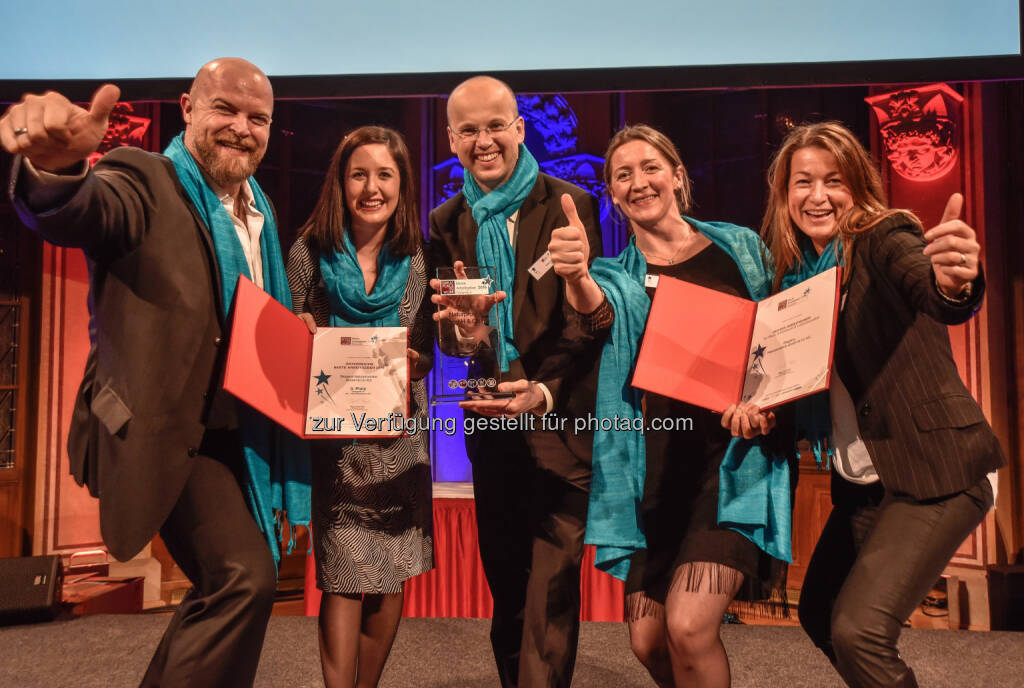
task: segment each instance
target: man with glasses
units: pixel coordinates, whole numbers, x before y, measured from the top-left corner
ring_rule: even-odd
[[[514,392],[514,398],[462,403],[467,411],[490,417],[512,417],[528,413],[581,417],[593,412],[599,344],[581,336],[564,300],[563,281],[542,262],[553,230],[570,224],[562,207],[563,193],[571,197],[595,257],[601,248],[596,198],[577,187],[538,171],[538,164],[524,145],[525,132],[513,92],[505,83],[482,75],[463,82],[452,91],[447,106],[449,143],[465,171],[463,190],[430,213],[431,251],[435,266],[496,265],[496,286],[508,296],[497,308],[502,321],[502,358],[509,362],[498,390]],[[494,602],[491,638],[502,686],[570,686],[579,631],[580,569],[590,481],[591,437],[546,429],[538,419],[533,430],[484,430],[465,437],[472,468],[481,559]]]

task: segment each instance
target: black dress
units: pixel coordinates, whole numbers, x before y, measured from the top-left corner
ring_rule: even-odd
[[[648,548],[633,555],[626,583],[627,618],[634,619],[659,611],[651,602],[663,605],[671,587],[722,594],[731,591],[738,571],[745,576],[737,600],[764,600],[771,597],[772,561],[746,537],[717,525],[719,468],[731,437],[729,430],[721,426],[721,414],[650,392],[644,395],[644,416],[648,429],[653,418],[693,420],[691,428],[645,432],[646,476],[641,505],[641,520]],[[675,265],[661,266],[648,264],[648,274],[668,276],[743,298],[751,298],[738,268],[726,251],[712,243],[689,259]],[[691,563],[677,576],[678,567]],[[648,295],[653,297],[654,288],[648,288]]]

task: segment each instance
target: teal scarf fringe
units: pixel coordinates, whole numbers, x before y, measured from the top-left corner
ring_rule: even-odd
[[[495,278],[497,289],[503,290],[507,297],[490,312],[492,327],[500,317],[502,338],[498,353],[501,372],[509,371],[509,362],[520,357],[514,343],[513,312],[513,292],[515,273],[515,254],[508,235],[507,219],[519,209],[535,184],[539,173],[539,165],[525,145],[519,144],[517,164],[508,180],[504,184],[486,194],[467,170],[464,176],[463,192],[479,229],[476,241],[477,262],[479,266],[494,266],[496,270]]]
[[[335,327],[355,326],[378,327],[399,327],[400,323],[398,308],[405,290],[410,267],[411,256],[397,257],[391,253],[385,241],[377,256],[378,276],[370,295],[366,293],[363,275],[348,228],[343,233],[343,249],[321,255],[319,260],[321,272],[330,304],[330,326]]]
[[[828,389],[795,401],[795,422],[796,438],[800,440],[805,439],[809,442],[818,468],[825,471],[830,470],[835,451],[831,441],[832,421],[830,407],[830,394]],[[819,255],[808,238],[801,234],[799,238],[802,259],[788,270],[781,282],[781,288],[786,289],[832,268],[842,264],[842,245],[838,236],[834,238]],[[799,453],[795,447],[794,452]]]
[[[640,511],[646,469],[645,438],[637,431],[597,431],[594,438],[592,483],[585,542],[596,546],[595,566],[621,579],[627,577],[631,554],[646,547]],[[615,313],[611,332],[604,345],[599,372],[596,406],[597,417],[641,418],[640,392],[629,384],[651,304],[644,287],[647,264],[633,239],[616,259],[595,259],[590,272],[604,291]],[[722,525],[742,533],[771,555],[788,554],[791,535],[791,520],[788,461],[766,457],[760,443],[733,439],[730,443],[721,470],[727,474],[720,487],[719,516]],[[750,294],[759,301],[770,293],[771,275],[765,267],[760,239],[751,230],[727,223],[697,221],[685,216],[688,223],[722,249],[735,260]]]
[[[243,488],[254,519],[267,541],[275,562],[280,561],[281,517],[286,517],[291,528],[287,552],[294,546],[294,527],[310,525],[310,466],[308,453],[299,438],[287,432],[247,405],[239,404],[238,409],[248,480]],[[170,142],[164,153],[173,163],[180,182],[212,236],[221,282],[221,298],[225,319],[229,314],[239,277],[252,278],[232,220],[202,174],[198,165],[184,145],[182,133]],[[265,291],[291,311],[291,299],[272,208],[255,179],[250,177],[248,181],[256,207],[265,217],[260,239]]]
[[[731,438],[719,469],[718,524],[739,533],[750,540],[768,555],[786,562],[792,562],[792,499],[790,466],[786,455],[772,454],[758,437],[753,440]],[[751,298],[757,302],[771,295],[772,272],[767,251],[757,234],[750,230],[725,223],[708,223],[709,227],[701,229],[712,241],[732,256],[740,270]]]

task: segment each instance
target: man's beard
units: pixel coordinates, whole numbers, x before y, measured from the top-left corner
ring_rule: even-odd
[[[247,142],[239,138],[224,134],[214,137],[196,137],[194,143],[199,164],[216,185],[223,187],[229,187],[242,182],[253,174],[262,158],[262,153],[255,147],[255,143],[251,140]],[[218,150],[218,142],[246,148],[249,154],[246,158],[226,157],[223,152]]]

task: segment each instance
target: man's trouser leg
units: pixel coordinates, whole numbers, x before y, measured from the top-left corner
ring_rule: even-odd
[[[491,643],[503,688],[515,688],[519,681],[519,665],[523,631],[523,618],[531,555],[532,528],[530,507],[533,496],[530,492],[533,461],[522,433],[517,431],[494,431],[467,437],[467,449],[472,463],[478,537],[481,559],[494,604],[491,631]]]
[[[276,571],[270,551],[246,504],[238,479],[242,458],[237,433],[207,433],[178,501],[160,532],[170,554],[194,586],[174,614],[142,682],[142,686],[252,686],[276,589]]]
[[[580,575],[591,475],[590,462],[574,454],[555,432],[531,432],[527,438],[536,460],[531,497],[534,512],[530,572],[527,587],[522,648],[520,659],[519,688],[568,688],[572,679],[578,643],[580,610]]]

